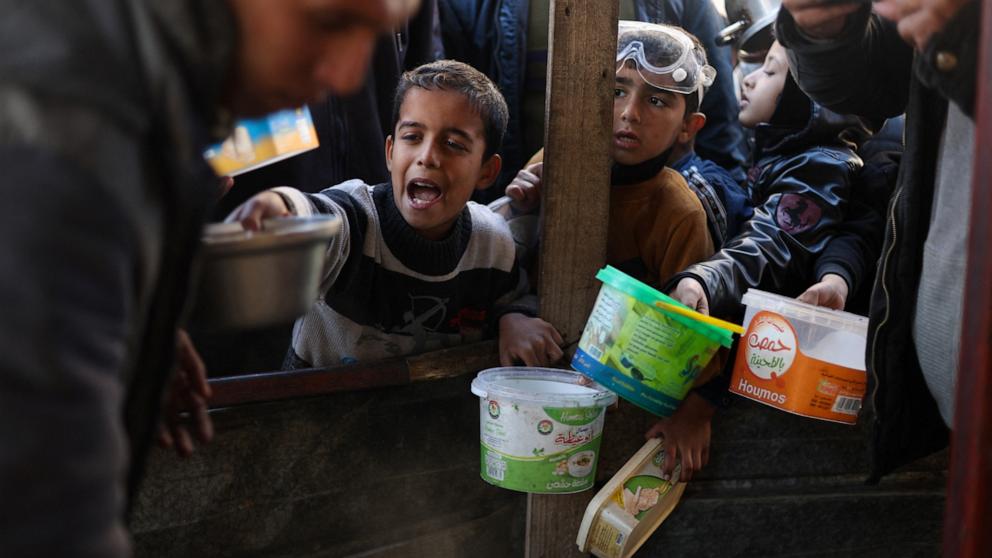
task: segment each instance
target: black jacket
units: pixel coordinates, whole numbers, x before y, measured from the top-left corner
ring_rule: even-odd
[[[167,0],[0,0],[0,194],[8,214],[0,223],[0,492],[0,553],[6,556],[124,556],[128,554],[123,518],[127,499],[126,477],[136,480],[155,426],[161,394],[175,355],[175,329],[183,308],[190,267],[205,214],[218,186],[201,155],[211,129],[226,132],[216,107],[233,56],[235,24],[225,1],[218,0],[178,3]]]
[[[761,124],[755,130],[754,164],[748,175],[748,192],[754,207],[754,215],[742,225],[740,233],[708,260],[691,266],[668,282],[669,289],[686,277],[694,277],[704,286],[712,315],[738,320],[743,314],[741,299],[747,288],[757,288],[790,296],[798,295],[813,282],[814,263],[833,237],[844,218],[852,187],[863,163],[854,151],[866,132],[860,119],[839,115],[806,100],[808,118],[805,126],[796,127]]]
[[[871,444],[871,478],[876,480],[899,466],[945,447],[949,433],[927,388],[917,358],[911,329],[921,267],[923,245],[928,233],[941,135],[950,98],[968,114],[973,115],[980,3],[974,0],[963,8],[942,32],[933,37],[926,51],[918,56],[899,36],[894,25],[870,14],[870,5],[850,18],[843,35],[834,41],[812,41],[800,33],[787,10],[780,11],[777,27],[779,40],[790,49],[790,65],[800,84],[813,98],[836,109],[879,120],[906,112],[905,150],[895,192],[888,209],[887,226],[871,304],[867,355],[870,407],[874,409]],[[957,64],[940,72],[936,64],[937,52],[953,53]]]

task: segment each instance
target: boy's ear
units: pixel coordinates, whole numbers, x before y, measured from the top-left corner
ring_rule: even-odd
[[[686,143],[690,142],[706,123],[706,117],[703,113],[695,112],[686,116],[683,121],[683,126],[678,138],[679,143]]]
[[[392,135],[387,135],[385,142],[385,155],[387,170],[391,171],[391,165],[393,145],[393,139]]]
[[[482,190],[489,187],[497,178],[501,169],[502,163],[500,155],[494,154],[486,161],[482,165],[479,179],[475,188],[478,190]]]

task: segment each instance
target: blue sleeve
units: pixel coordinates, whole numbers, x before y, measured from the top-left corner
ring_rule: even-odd
[[[735,92],[730,47],[716,45],[716,39],[725,22],[710,1],[687,0],[683,20],[679,24],[699,39],[706,49],[709,62],[717,71],[715,81],[705,95],[700,110],[707,116],[707,122],[696,138],[696,150],[703,159],[708,159],[733,172],[744,165],[747,155],[745,136],[738,119],[739,105]]]

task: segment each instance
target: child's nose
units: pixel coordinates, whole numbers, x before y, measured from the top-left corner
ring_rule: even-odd
[[[428,168],[435,168],[439,166],[439,160],[437,150],[437,148],[433,142],[425,142],[419,154],[417,163]]]
[[[620,117],[625,121],[632,122],[639,122],[639,113],[636,107],[636,103],[632,102],[627,102]]]

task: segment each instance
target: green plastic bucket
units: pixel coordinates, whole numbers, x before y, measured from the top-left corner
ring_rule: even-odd
[[[654,304],[658,300],[686,308],[681,303],[611,267],[607,266],[595,276],[603,283],[571,364],[572,368],[586,375],[642,408],[659,416],[668,416],[673,413],[692,386],[693,382],[721,345],[730,348],[733,334],[727,330],[658,308]]]
[[[597,384],[580,385],[581,378],[579,374],[553,369],[515,367],[490,369],[479,373],[472,383],[471,391],[480,398],[481,475],[485,481],[500,487],[525,492],[542,494],[579,492],[593,487],[604,423],[605,408],[617,400],[615,394]]]

